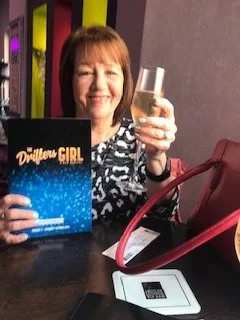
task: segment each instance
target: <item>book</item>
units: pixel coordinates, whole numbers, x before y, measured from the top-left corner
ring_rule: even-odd
[[[26,232],[30,238],[85,232],[90,232],[92,228],[91,199],[91,121],[87,119],[61,118],[55,119],[8,119],[8,170],[9,192],[13,194],[20,194],[31,198],[31,205],[25,209],[31,209],[37,211],[39,215],[39,222],[36,227],[29,229],[22,230],[18,233]]]
[[[83,319],[92,320],[140,320],[174,320],[175,318],[167,316],[161,315],[125,301],[119,300],[106,295],[101,294],[92,292],[88,292],[79,303],[74,310],[69,320],[79,320]]]

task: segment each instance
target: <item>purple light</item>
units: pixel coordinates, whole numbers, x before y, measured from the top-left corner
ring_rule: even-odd
[[[10,45],[11,51],[12,53],[16,53],[19,52],[20,46],[19,39],[17,37],[13,37],[11,40]]]

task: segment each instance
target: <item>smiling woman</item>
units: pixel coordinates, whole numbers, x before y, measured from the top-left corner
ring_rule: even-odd
[[[65,117],[91,118],[92,124],[92,213],[93,219],[100,219],[105,220],[133,216],[146,199],[149,196],[172,180],[172,176],[167,178],[164,174],[167,162],[166,152],[175,138],[176,128],[174,117],[174,110],[172,105],[166,98],[154,102],[155,107],[162,108],[164,117],[146,117],[136,129],[131,119],[124,118],[125,111],[129,110],[132,98],[133,88],[129,54],[125,43],[118,33],[109,27],[99,26],[81,27],[68,36],[64,43],[61,54],[59,79],[60,83],[62,108]],[[34,215],[26,215],[26,210],[22,209],[12,210],[11,205],[24,205],[27,199],[18,195],[8,195],[0,200],[0,209],[4,209],[4,215],[8,219],[0,222],[0,237],[10,243],[18,243],[24,241],[27,237],[10,234],[14,229],[12,222],[17,214],[18,222],[18,230],[32,226]],[[138,139],[146,144],[146,149],[141,150],[137,179],[142,183],[146,182],[148,188],[147,192],[136,193],[132,191],[128,192],[119,186],[118,182],[127,181],[132,174],[136,145],[135,128],[138,132]],[[178,209],[179,193],[177,188],[159,206],[155,214],[162,219],[171,219]],[[149,177],[159,176],[157,179],[146,178],[146,169],[152,173]],[[167,136],[162,134],[163,130],[172,133]]]
[[[93,68],[95,63],[100,64],[106,68],[110,65],[114,65],[120,75],[123,75],[124,80],[122,85],[123,89],[121,100],[114,114],[113,121],[113,125],[121,119],[126,108],[130,106],[133,88],[132,77],[130,67],[130,60],[128,50],[125,43],[115,31],[108,27],[93,26],[88,28],[80,28],[75,33],[71,34],[65,42],[63,46],[60,65],[60,74],[61,98],[63,110],[65,116],[76,116],[76,102],[74,98],[73,85],[73,75],[80,72],[79,67],[84,67],[84,65]],[[71,100],[71,106],[68,104]],[[108,72],[112,72],[111,68]],[[86,71],[91,71],[91,68]]]
[[[112,62],[108,56],[106,56],[106,63],[100,62],[90,63],[86,62],[86,58],[79,55],[77,55],[75,60],[73,84],[74,99],[76,103],[76,117],[88,118],[92,118],[92,128],[98,127],[100,120],[102,125],[100,126],[111,127],[114,114],[121,100],[123,92],[123,81],[124,81],[122,69],[119,63]],[[93,145],[97,144],[99,141],[94,141]],[[103,138],[105,139],[110,138],[105,136]],[[101,137],[98,138],[100,143]]]

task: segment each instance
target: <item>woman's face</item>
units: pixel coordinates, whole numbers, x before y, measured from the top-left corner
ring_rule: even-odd
[[[114,113],[122,98],[123,92],[123,86],[124,78],[122,68],[120,64],[113,61],[107,56],[104,61],[99,62],[98,60],[89,62],[87,59],[76,53],[73,80],[73,92],[76,105],[76,117],[90,118],[94,120],[108,120],[112,121]]]

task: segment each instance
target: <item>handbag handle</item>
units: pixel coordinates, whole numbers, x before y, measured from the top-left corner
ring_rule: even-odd
[[[240,209],[235,211],[212,226],[192,238],[186,242],[171,250],[159,256],[147,261],[134,266],[126,266],[124,263],[124,253],[127,243],[132,232],[143,217],[151,208],[155,204],[165,197],[170,191],[183,182],[194,176],[206,171],[212,167],[221,165],[222,161],[218,159],[210,159],[205,162],[189,170],[172,181],[163,188],[147,201],[130,222],[122,235],[118,244],[115,257],[117,265],[121,271],[127,274],[134,274],[146,272],[163,266],[179,258],[225,231],[237,224],[240,214]]]

